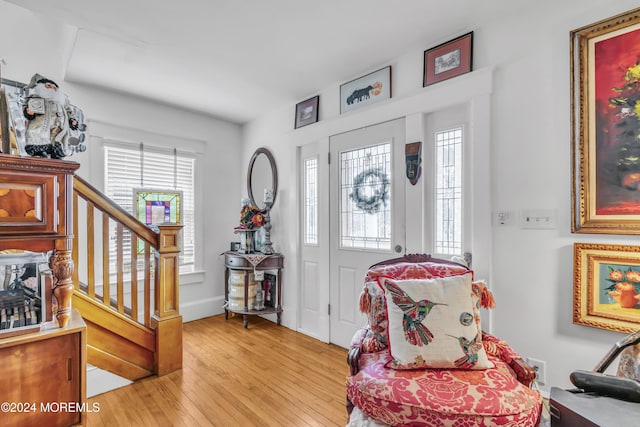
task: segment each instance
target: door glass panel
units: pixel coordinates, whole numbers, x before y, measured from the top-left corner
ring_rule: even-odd
[[[345,248],[384,250],[390,250],[391,246],[391,142],[381,144],[340,153],[340,247]]]
[[[304,160],[304,170],[303,174],[304,180],[304,243],[308,245],[318,245],[318,215],[317,211],[318,207],[318,159],[315,157]]]
[[[461,254],[462,249],[462,128],[455,128],[435,133],[436,156],[436,230],[435,253],[440,254]]]

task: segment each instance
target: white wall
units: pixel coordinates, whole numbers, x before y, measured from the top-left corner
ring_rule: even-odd
[[[240,164],[242,140],[240,126],[205,115],[181,110],[121,94],[64,82],[64,70],[69,55],[64,51],[75,36],[75,30],[70,27],[62,27],[43,21],[19,7],[0,1],[0,57],[7,62],[2,68],[2,78],[28,83],[32,75],[37,72],[57,82],[73,103],[83,110],[88,121],[88,152],[68,158],[81,164],[78,174],[102,190],[104,184],[101,147],[91,146],[92,136],[111,137],[135,143],[143,139],[146,144],[158,143],[171,146],[173,140],[180,138],[193,146],[205,147],[196,164],[197,182],[196,189],[198,201],[196,243],[201,255],[197,262],[197,272],[180,278],[180,310],[185,321],[223,312],[224,282],[223,260],[219,256],[234,238],[232,231],[238,216],[243,181],[236,180]]]
[[[527,2],[514,16],[497,16],[489,22],[478,22],[474,28],[453,28],[439,40],[424,40],[424,49],[470,30],[474,30],[474,73],[489,73],[492,80],[490,99],[490,156],[481,161],[491,170],[490,202],[492,212],[507,211],[517,215],[522,209],[556,209],[558,227],[553,230],[525,230],[516,224],[499,228],[491,226],[487,244],[491,251],[490,284],[498,304],[492,315],[492,332],[509,342],[520,354],[547,362],[547,385],[542,388],[547,392],[550,386],[570,387],[569,374],[576,369],[592,369],[622,334],[572,324],[573,260],[572,247],[574,242],[634,243],[639,239],[630,236],[576,235],[570,232],[571,168],[569,50],[569,34],[572,30],[639,6],[637,2],[628,0],[571,0],[557,1]],[[294,131],[293,127],[294,105],[288,105],[244,126],[244,166],[255,148],[265,146],[273,150],[281,174],[280,193],[273,217],[273,239],[286,256],[285,303],[284,324],[295,329],[296,289],[297,249],[296,184],[294,175],[282,171],[296,171],[296,146],[316,142],[326,145],[331,134],[390,119],[403,112],[407,115],[415,114],[413,100],[418,99],[426,104],[423,111],[430,112],[430,99],[440,99],[444,108],[448,104],[435,87],[421,88],[422,51],[403,52],[399,47],[399,56],[379,65],[393,67],[393,99],[370,107],[364,111],[339,116],[339,82],[318,92],[309,92],[308,97],[320,94],[320,122]],[[463,77],[439,84],[453,97],[463,97],[458,89],[469,82]],[[482,124],[482,118],[475,117],[474,125]],[[377,68],[361,71],[365,74]]]

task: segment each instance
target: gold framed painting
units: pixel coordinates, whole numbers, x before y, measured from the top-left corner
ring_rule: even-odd
[[[640,8],[571,31],[572,154],[572,233],[640,234]]]
[[[640,246],[599,244],[574,243],[574,288],[573,323],[582,325],[624,333],[631,333],[640,329],[640,274]]]

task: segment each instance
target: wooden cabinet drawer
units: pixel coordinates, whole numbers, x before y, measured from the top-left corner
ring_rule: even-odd
[[[56,175],[50,175],[8,172],[0,171],[0,234],[6,234],[10,235],[39,233],[54,234],[58,231],[57,216],[58,208],[57,204],[58,180]]]

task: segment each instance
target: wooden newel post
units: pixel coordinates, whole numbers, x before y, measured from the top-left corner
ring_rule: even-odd
[[[179,312],[179,238],[182,227],[181,225],[159,225],[158,249],[155,253],[155,288],[154,303],[155,309],[151,321],[151,326],[156,332],[156,371],[159,376],[164,375],[182,368],[182,317]]]
[[[74,263],[71,254],[70,244],[64,244],[61,249],[56,249],[50,258],[49,265],[54,277],[54,282],[53,293],[57,301],[57,305],[56,319],[59,327],[66,327],[71,316],[73,291],[74,287],[72,277],[74,270]]]

